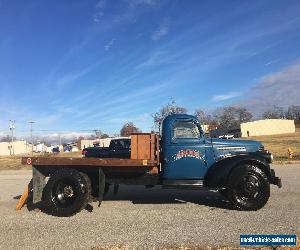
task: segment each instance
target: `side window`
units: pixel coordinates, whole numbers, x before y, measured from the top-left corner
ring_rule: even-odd
[[[196,139],[200,138],[200,132],[196,124],[192,122],[184,122],[178,121],[174,123],[173,128],[173,139],[180,138]]]
[[[112,140],[111,143],[111,147],[113,148],[117,148],[118,146],[118,141],[116,140]]]

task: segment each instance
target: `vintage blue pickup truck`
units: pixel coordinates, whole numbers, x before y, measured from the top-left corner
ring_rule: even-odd
[[[272,154],[266,151],[261,143],[256,141],[216,139],[206,138],[197,119],[193,116],[184,114],[174,114],[166,117],[162,124],[162,130],[160,135],[149,133],[131,134],[131,159],[111,158],[74,158],[52,157],[22,157],[22,164],[32,165],[33,173],[32,185],[29,185],[29,191],[33,193],[32,203],[47,213],[57,216],[71,216],[86,207],[88,203],[96,199],[100,202],[111,185],[116,191],[119,184],[132,185],[143,185],[147,187],[160,186],[164,188],[217,190],[239,210],[258,210],[266,204],[270,196],[270,183],[281,187],[281,181],[270,167],[272,160]]]

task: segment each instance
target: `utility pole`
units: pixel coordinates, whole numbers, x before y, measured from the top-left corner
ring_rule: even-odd
[[[32,127],[35,122],[33,121],[29,121],[30,128],[30,132],[31,144],[31,155],[33,155],[33,139],[32,134],[33,128]]]
[[[13,143],[14,137],[15,124],[15,120],[9,120],[10,123],[9,128],[11,132],[11,147],[10,154],[13,155],[14,155],[14,147]]]
[[[59,138],[59,146],[60,146],[62,142],[61,138],[61,134],[59,133],[58,132]]]

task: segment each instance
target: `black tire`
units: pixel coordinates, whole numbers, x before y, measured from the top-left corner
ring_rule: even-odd
[[[26,202],[27,208],[30,211],[36,209],[34,208],[38,208],[38,206],[34,205],[33,202],[33,179],[31,179],[30,183],[28,185],[29,192],[28,197]]]
[[[217,191],[221,194],[221,195],[227,199],[228,199],[228,190],[226,189],[221,189]]]
[[[85,174],[73,169],[60,169],[53,173],[50,177],[44,189],[43,194],[43,210],[47,213],[54,216],[64,217],[68,217],[73,215],[79,212],[86,207],[91,197],[91,182],[88,176]]]
[[[237,207],[242,210],[257,210],[263,207],[267,202],[269,198],[270,194],[270,184],[266,175],[261,169],[255,166],[249,164],[245,164],[234,168],[229,177],[228,182],[228,187],[226,191],[226,194],[229,200]]]

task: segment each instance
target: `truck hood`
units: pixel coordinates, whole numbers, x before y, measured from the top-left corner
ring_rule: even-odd
[[[216,154],[222,157],[233,154],[244,152],[256,152],[262,149],[263,149],[263,147],[262,143],[257,141],[251,140],[246,140],[226,139],[219,139],[213,138],[211,139],[212,147],[213,147]]]

